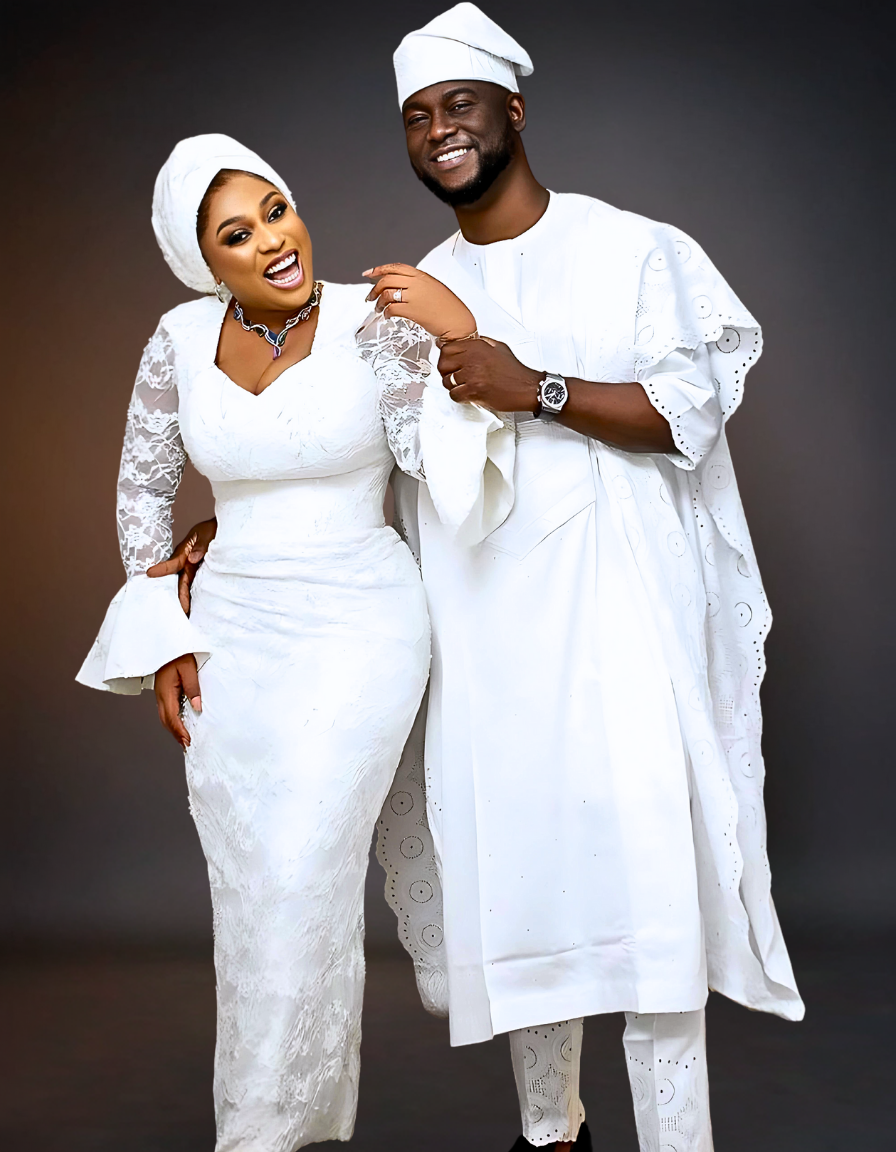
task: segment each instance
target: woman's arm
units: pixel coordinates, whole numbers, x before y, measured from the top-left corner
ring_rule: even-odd
[[[117,520],[120,549],[128,580],[143,575],[149,566],[157,564],[171,552],[173,505],[187,459],[179,426],[179,405],[174,348],[166,329],[161,324],[143,353],[129,407],[117,490]],[[183,693],[196,711],[202,710],[195,655],[183,653],[155,673],[154,689],[161,722],[185,748],[191,740],[180,717],[180,702]]]
[[[373,368],[379,387],[379,409],[389,445],[396,462],[403,472],[419,480],[425,479],[419,433],[426,379],[431,370],[430,356],[434,346],[432,338],[420,326],[405,319],[390,319],[375,311],[358,332],[356,337],[360,356]]]
[[[129,406],[117,488],[117,524],[121,555],[128,578],[144,574],[148,567],[159,562],[170,552],[172,537],[172,507],[183,473],[186,457],[180,431],[174,349],[167,331],[161,324],[144,350]]]

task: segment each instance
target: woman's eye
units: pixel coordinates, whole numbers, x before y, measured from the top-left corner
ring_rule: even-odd
[[[249,232],[244,229],[240,229],[229,235],[226,242],[228,246],[232,246],[242,242],[249,237]]]
[[[273,221],[281,217],[286,212],[286,204],[281,203],[274,206],[269,215],[269,222]]]

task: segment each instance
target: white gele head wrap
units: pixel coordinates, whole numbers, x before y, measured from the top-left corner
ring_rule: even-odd
[[[433,84],[450,80],[486,80],[501,86],[512,92],[519,92],[517,77],[531,75],[533,71],[532,59],[519,44],[474,4],[463,2],[436,17],[422,28],[406,35],[393,55],[400,107],[413,94]]]
[[[279,175],[255,153],[232,138],[221,134],[208,134],[180,140],[156,178],[153,198],[152,221],[156,238],[167,262],[177,277],[190,288],[203,293],[215,292],[215,280],[200,250],[196,232],[198,209],[209,185],[221,169],[241,170],[262,177],[277,187],[296,208],[291,193]]]

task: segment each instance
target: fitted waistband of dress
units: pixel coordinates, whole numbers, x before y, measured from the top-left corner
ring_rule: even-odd
[[[231,542],[219,535],[212,541],[203,565],[209,572],[224,576],[266,581],[285,580],[332,586],[374,587],[407,582],[405,569],[415,564],[394,529],[384,525],[378,528],[299,540],[273,537],[263,542]]]
[[[218,528],[217,538],[220,544],[260,547],[272,546],[279,555],[301,551],[313,541],[331,541],[335,538],[378,530],[384,526],[383,509],[384,481],[381,473],[356,473],[287,480],[245,480],[213,482]]]

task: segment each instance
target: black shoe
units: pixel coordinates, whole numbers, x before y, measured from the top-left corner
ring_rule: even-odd
[[[583,1122],[580,1128],[577,1139],[571,1146],[580,1152],[593,1152],[591,1138],[587,1123]],[[535,1147],[521,1134],[509,1152],[526,1152]],[[549,1144],[544,1147],[545,1152],[553,1152],[552,1146]]]

